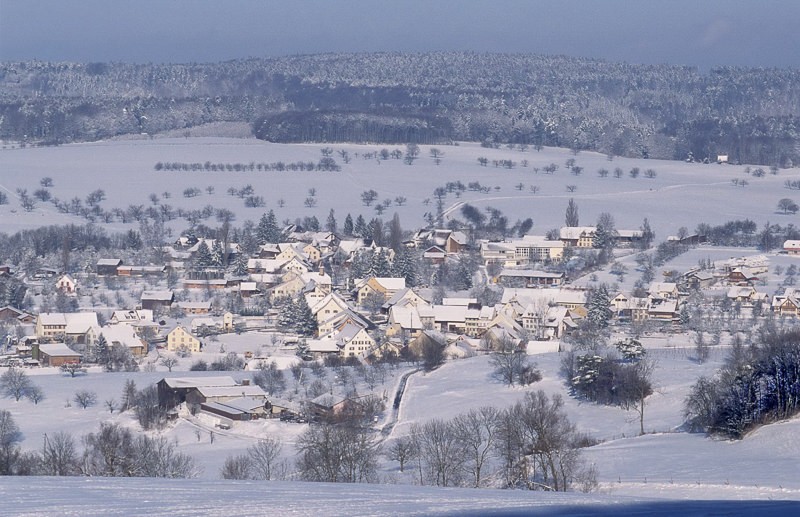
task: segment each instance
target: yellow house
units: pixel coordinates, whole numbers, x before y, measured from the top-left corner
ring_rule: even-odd
[[[190,352],[200,352],[202,344],[200,340],[194,336],[182,326],[178,326],[167,334],[167,349],[174,352],[185,346]]]
[[[315,316],[319,325],[348,308],[348,304],[336,293],[332,293],[313,304],[309,303],[312,312]]]
[[[360,285],[357,290],[358,305],[362,305],[368,296],[373,293],[378,293],[384,297],[384,301],[388,301],[397,292],[405,288],[405,278],[380,277],[372,277]]]
[[[313,263],[316,263],[320,261],[322,255],[320,250],[312,244],[309,244],[304,247],[302,251],[306,254],[307,259]]]

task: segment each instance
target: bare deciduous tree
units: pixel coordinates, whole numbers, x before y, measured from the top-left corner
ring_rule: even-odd
[[[93,406],[97,403],[97,395],[95,392],[87,390],[80,390],[74,394],[73,401],[83,409]]]

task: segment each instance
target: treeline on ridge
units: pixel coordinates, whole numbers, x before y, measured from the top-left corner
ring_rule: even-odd
[[[800,70],[717,67],[704,74],[692,67],[668,65],[638,65],[579,58],[525,54],[482,54],[466,52],[327,54],[241,60],[202,64],[50,63],[38,61],[0,63],[0,139],[39,145],[102,139],[117,135],[182,130],[214,122],[244,122],[251,125],[257,137],[279,142],[320,141],[362,141],[392,143],[439,143],[458,140],[567,147],[624,156],[675,159],[715,160],[718,154],[728,155],[729,161],[789,167],[800,160],[798,117],[800,113]]]

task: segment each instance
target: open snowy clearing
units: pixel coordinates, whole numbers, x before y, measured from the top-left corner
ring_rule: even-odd
[[[346,214],[375,216],[374,207],[363,206],[359,195],[370,188],[378,191],[378,202],[404,195],[408,203],[387,208],[387,214],[398,212],[405,228],[423,225],[425,212],[435,212],[434,189],[452,181],[479,182],[492,190],[488,194],[466,190],[459,199],[452,193],[444,200],[447,208],[466,201],[480,207],[498,207],[513,220],[533,217],[533,234],[561,226],[568,198],[576,198],[582,224],[593,224],[600,212],[611,212],[619,228],[636,229],[647,216],[660,241],[683,225],[691,231],[700,222],[715,224],[738,218],[783,224],[797,221],[796,216],[776,213],[777,200],[795,193],[783,187],[785,181],[800,179],[799,169],[788,169],[759,178],[744,174],[745,167],[616,157],[610,162],[603,154],[583,152],[573,156],[569,150],[557,148],[534,150],[487,149],[473,143],[437,147],[445,154],[438,166],[429,155],[430,146],[421,146],[419,158],[410,166],[397,159],[364,159],[364,155],[385,149],[405,149],[401,146],[340,144],[274,144],[253,139],[196,137],[107,141],[40,148],[12,148],[9,144],[0,149],[0,188],[9,193],[10,205],[0,205],[3,232],[52,224],[82,221],[74,216],[58,213],[50,203],[39,203],[31,213],[23,211],[15,194],[17,188],[26,188],[31,195],[45,176],[53,179],[52,195],[63,201],[85,197],[96,188],[103,188],[108,198],[100,204],[107,210],[139,204],[150,206],[149,195],[168,192],[171,198],[161,201],[175,208],[198,209],[206,205],[234,210],[239,220],[256,220],[269,208],[275,209],[279,220],[316,215],[322,222],[332,208],[340,219]],[[154,171],[156,162],[241,164],[308,161],[318,162],[323,147],[331,147],[342,172],[192,172]],[[254,187],[255,195],[263,197],[267,208],[245,208],[243,200],[227,193],[230,187],[241,188],[249,183]],[[578,177],[570,173],[565,164],[571,158],[584,170]],[[493,166],[494,160],[513,160],[517,165],[511,170]],[[316,207],[305,206],[309,188],[315,188]],[[202,192],[194,198],[183,198],[183,191],[194,186]],[[549,175],[540,169],[554,162],[560,169]],[[352,161],[345,165],[337,151],[348,150]],[[111,230],[125,230],[128,226],[115,222],[108,225]],[[644,178],[644,171],[653,168],[657,174],[655,178]],[[746,187],[732,186],[733,179],[749,181]],[[628,174],[634,166],[643,172],[635,179]],[[477,164],[479,156],[490,160],[485,168]],[[603,179],[596,172],[602,168],[612,171]],[[615,179],[613,170],[621,167],[623,176]],[[185,227],[180,220],[173,225],[178,232]],[[575,192],[568,192],[567,186],[575,186]],[[211,195],[205,189],[215,187]]]

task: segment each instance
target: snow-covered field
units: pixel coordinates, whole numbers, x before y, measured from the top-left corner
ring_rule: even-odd
[[[562,516],[647,516],[664,517],[678,515],[687,517],[729,515],[745,516],[796,515],[800,508],[800,503],[791,501],[743,500],[668,500],[655,497],[628,497],[603,494],[573,494],[429,487],[316,483],[220,481],[128,478],[10,478],[0,483],[0,515],[17,516],[173,516],[242,516],[265,515],[379,517],[400,515],[497,516],[555,515]]]
[[[658,364],[655,376],[656,393],[649,397],[645,414],[646,435],[639,438],[637,414],[622,409],[583,403],[568,396],[559,374],[559,354],[548,349],[530,349],[545,378],[529,388],[510,388],[491,379],[487,357],[451,361],[435,372],[411,376],[391,437],[403,436],[414,422],[451,417],[486,404],[505,408],[521,398],[530,388],[564,396],[566,412],[579,429],[602,442],[584,451],[598,469],[602,493],[561,495],[492,490],[438,489],[406,486],[353,486],[273,482],[269,484],[219,481],[219,470],[226,456],[241,453],[260,436],[281,438],[286,458],[305,424],[257,421],[211,435],[212,425],[200,419],[184,419],[164,432],[203,469],[198,480],[3,479],[0,483],[0,515],[246,515],[287,512],[297,515],[381,515],[442,513],[464,515],[596,514],[673,515],[800,513],[798,505],[766,502],[731,503],[721,500],[800,499],[800,419],[764,427],[735,443],[680,432],[683,402],[693,382],[701,375],[712,375],[724,360],[724,349],[715,349],[705,365],[691,361],[691,336],[680,334],[643,339]],[[660,241],[683,225],[691,230],[700,222],[718,224],[737,217],[782,224],[797,222],[796,216],[776,213],[777,200],[794,194],[782,187],[786,179],[798,180],[798,168],[759,178],[744,175],[744,167],[616,158],[584,152],[574,156],[564,149],[527,150],[487,149],[471,143],[439,147],[445,155],[437,167],[423,145],[419,159],[411,167],[398,160],[363,160],[362,154],[396,146],[335,144],[331,148],[348,150],[353,159],[339,172],[156,172],[155,162],[227,163],[317,161],[323,144],[277,145],[250,139],[214,138],[165,138],[77,144],[50,148],[0,148],[0,189],[6,190],[11,204],[0,206],[0,232],[84,220],[57,212],[51,204],[39,202],[32,212],[24,212],[15,196],[16,188],[38,189],[40,177],[53,177],[52,195],[61,199],[83,198],[97,187],[106,191],[105,209],[150,204],[149,194],[172,194],[166,202],[176,208],[227,208],[237,213],[237,222],[257,220],[267,207],[274,208],[279,219],[316,215],[322,222],[332,207],[341,222],[347,213],[372,217],[376,212],[359,201],[362,190],[376,189],[380,200],[406,196],[408,203],[387,210],[399,213],[406,230],[423,224],[423,213],[435,210],[432,191],[449,181],[478,182],[493,188],[489,194],[466,191],[459,200],[450,193],[445,206],[463,202],[499,208],[512,219],[533,217],[535,234],[563,225],[567,199],[577,200],[582,224],[593,224],[599,212],[611,212],[619,228],[637,228],[646,216]],[[45,432],[68,431],[77,437],[95,429],[103,420],[136,426],[130,414],[110,413],[103,402],[120,398],[125,380],[132,377],[140,388],[163,378],[165,371],[110,374],[95,372],[72,379],[45,368],[31,374],[48,397],[37,405],[0,398],[0,409],[10,410],[24,434],[23,449],[40,448]],[[266,351],[287,368],[294,359],[270,349],[270,336],[247,334],[220,339],[226,351]],[[664,269],[686,270],[702,259],[721,260],[758,251],[699,247],[671,261]],[[249,208],[226,190],[250,184],[266,202],[266,208]],[[98,392],[98,405],[84,410],[67,402],[79,388]],[[622,288],[630,288],[638,276],[633,255],[620,259],[629,270]],[[385,459],[380,472],[386,481],[397,480],[397,466]],[[656,169],[657,178],[629,177],[631,167]],[[622,167],[623,178],[598,177],[597,169]],[[769,256],[771,273],[777,264],[785,269],[793,259],[775,254]],[[571,175],[563,164],[572,157],[584,170],[581,176]],[[492,167],[492,159],[519,162],[513,170]],[[316,189],[317,206],[311,209],[303,204],[311,187]],[[532,170],[551,163],[561,166],[553,176]],[[200,188],[202,195],[186,199],[181,193],[188,187]],[[117,221],[104,226],[113,232],[130,228]],[[762,290],[773,291],[781,277],[775,275]],[[749,180],[746,187],[731,186],[734,178]],[[490,166],[480,167],[476,158],[487,156]],[[391,393],[398,373],[384,387]],[[600,271],[599,281],[617,279]],[[184,371],[200,354],[178,367]]]
[[[57,213],[50,203],[39,203],[31,213],[24,213],[16,198],[16,188],[26,188],[31,195],[45,176],[53,179],[52,195],[62,200],[83,199],[94,190],[102,187],[108,198],[100,204],[106,209],[125,208],[132,204],[150,205],[149,194],[172,194],[166,202],[174,208],[200,208],[206,205],[234,210],[239,220],[258,220],[266,208],[245,208],[242,200],[227,193],[230,187],[240,188],[250,183],[280,220],[315,215],[323,222],[331,208],[341,220],[345,214],[375,216],[374,207],[363,207],[359,195],[370,188],[378,191],[378,201],[403,196],[409,201],[402,206],[391,206],[386,214],[397,212],[406,228],[422,225],[424,212],[435,211],[434,189],[450,181],[477,182],[492,189],[486,194],[467,190],[459,199],[452,193],[446,199],[446,208],[465,201],[481,207],[498,207],[513,220],[533,217],[535,234],[563,225],[565,208],[569,197],[577,200],[581,224],[594,224],[599,213],[611,212],[620,228],[636,229],[647,216],[660,241],[683,225],[691,231],[700,221],[715,225],[738,217],[783,224],[797,221],[795,216],[776,213],[777,200],[794,195],[783,187],[784,181],[800,179],[800,169],[788,169],[759,178],[744,174],[745,167],[616,157],[611,161],[598,153],[582,152],[574,156],[566,149],[546,148],[539,152],[532,150],[487,149],[473,143],[437,147],[445,154],[438,166],[429,155],[429,146],[421,146],[419,158],[410,166],[397,159],[363,159],[364,153],[404,148],[400,146],[332,144],[333,156],[343,168],[339,173],[311,172],[173,172],[153,170],[157,162],[205,163],[318,162],[324,144],[274,144],[252,139],[196,137],[107,141],[42,148],[18,148],[6,143],[0,151],[0,187],[8,192],[11,204],[0,206],[3,232],[78,219]],[[571,158],[584,170],[579,177],[571,174],[565,164]],[[493,166],[493,160],[513,160],[517,166],[511,170]],[[317,207],[304,206],[310,188],[316,188]],[[196,198],[183,198],[183,190],[194,186],[203,192]],[[345,165],[337,151],[348,150],[353,161]],[[540,169],[554,162],[560,168],[552,175]],[[643,172],[634,180],[627,172],[637,166]],[[747,187],[732,186],[732,179],[748,180]],[[644,170],[652,168],[658,174],[652,179],[644,177]],[[603,179],[596,172],[603,167],[612,172]],[[613,170],[618,167],[624,171],[622,178],[614,178]],[[478,157],[488,157],[488,167],[479,166]],[[112,223],[110,229],[125,229],[124,224]],[[575,185],[575,192],[566,191],[569,185]],[[532,194],[531,185],[540,189]],[[205,189],[215,187],[212,195]],[[286,205],[278,208],[280,198]]]

